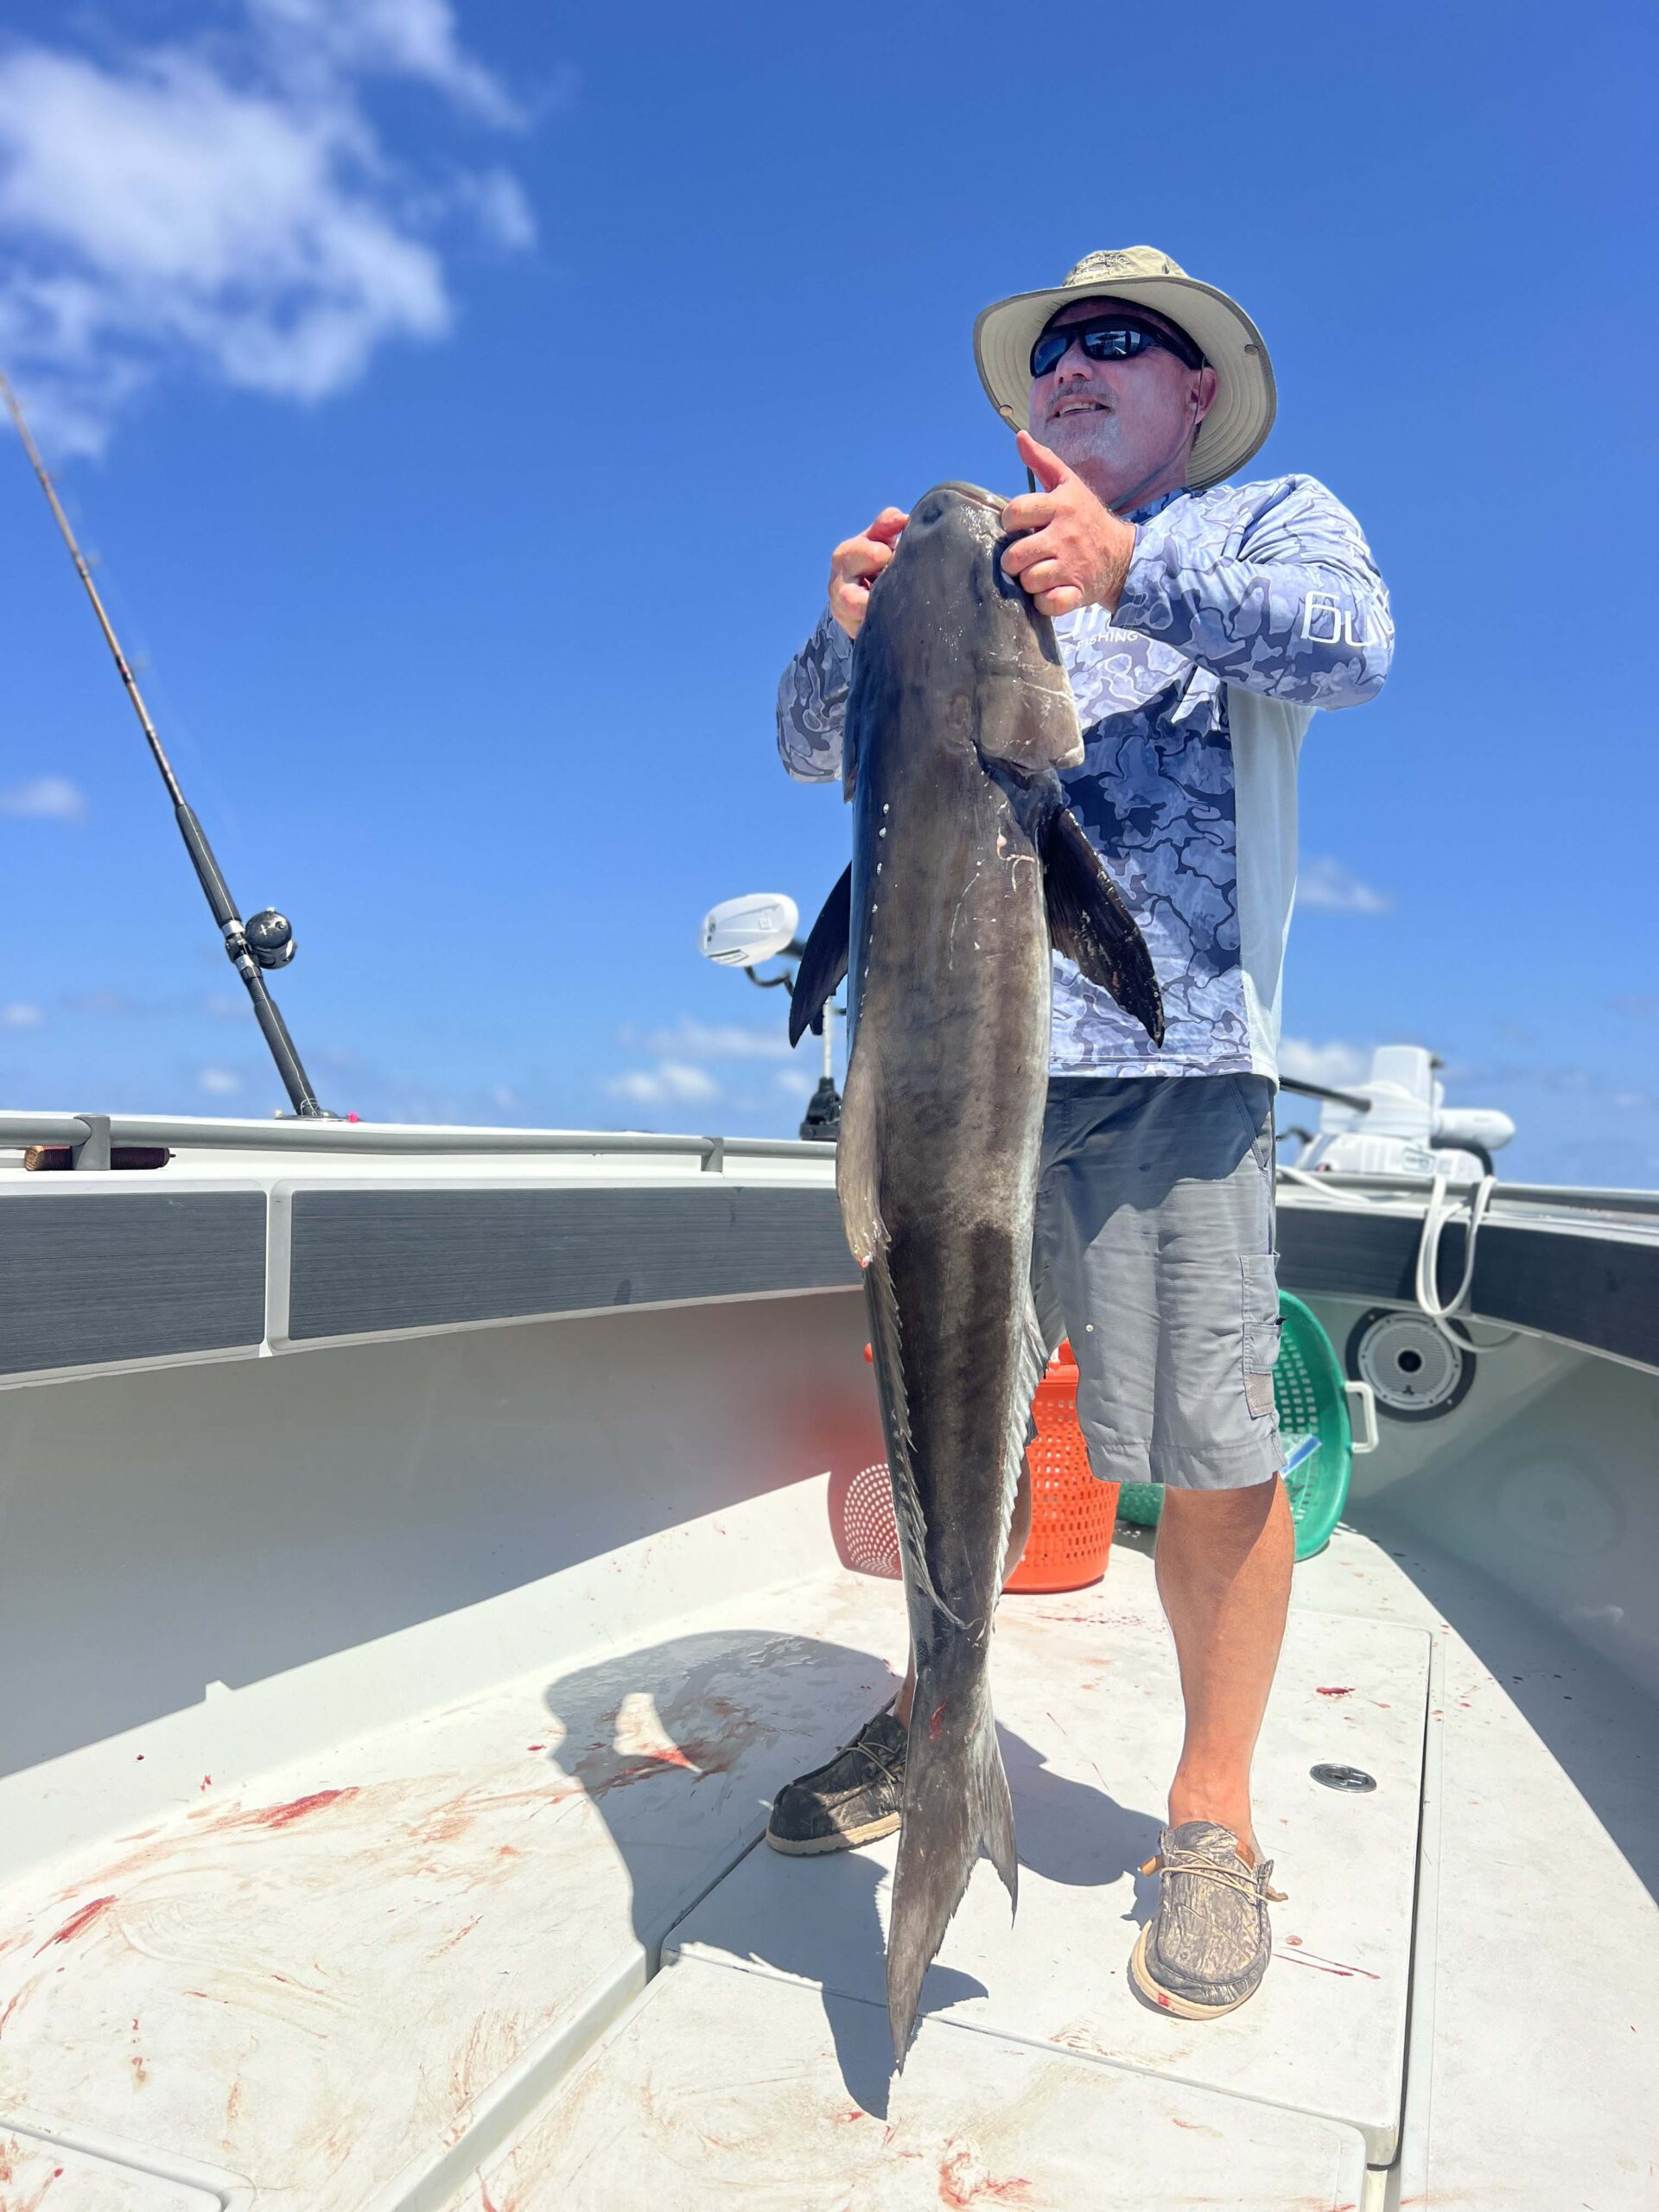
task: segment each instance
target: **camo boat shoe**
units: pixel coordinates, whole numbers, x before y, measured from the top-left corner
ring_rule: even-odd
[[[908,1732],[890,1707],[876,1716],[848,1745],[823,1766],[786,1784],[776,1796],[766,1839],[773,1848],[789,1854],[810,1855],[856,1847],[891,1834],[900,1827]]]
[[[1131,1976],[1144,1998],[1182,2019],[1205,2019],[1232,2012],[1249,1999],[1262,1982],[1272,1949],[1268,1904],[1283,1898],[1270,1885],[1271,1860],[1249,1866],[1239,1857],[1236,1835],[1220,1824],[1194,1820],[1162,1832],[1159,1853],[1139,1871],[1160,1876],[1157,1913],[1141,1932],[1131,1958]]]

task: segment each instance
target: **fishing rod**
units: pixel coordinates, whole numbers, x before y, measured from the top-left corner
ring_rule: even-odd
[[[245,986],[257,1021],[296,1114],[306,1118],[337,1119],[319,1103],[282,1014],[266,987],[264,972],[288,965],[296,950],[290,921],[275,908],[266,908],[243,922],[201,824],[186,800],[71,526],[10,381],[0,371],[0,395],[48,502],[173,804],[178,827],[232,962]]]

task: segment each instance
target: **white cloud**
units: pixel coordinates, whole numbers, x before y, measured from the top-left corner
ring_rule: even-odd
[[[535,243],[537,230],[530,202],[517,180],[499,167],[459,179],[446,194],[448,206],[468,212],[486,239],[508,251],[526,249]]]
[[[809,1097],[817,1088],[818,1076],[803,1069],[787,1068],[776,1071],[773,1078],[776,1090],[790,1097],[801,1100]]]
[[[452,0],[250,0],[250,12],[289,72],[305,75],[327,71],[403,75],[426,82],[488,123],[499,126],[521,125],[524,115],[497,79],[460,49]]]
[[[1338,1088],[1357,1084],[1369,1078],[1372,1059],[1371,1048],[1344,1040],[1313,1041],[1293,1036],[1281,1039],[1279,1055],[1281,1072],[1285,1076]]]
[[[689,1063],[664,1058],[652,1069],[631,1071],[607,1080],[603,1087],[613,1095],[644,1104],[656,1104],[672,1100],[702,1103],[719,1096],[721,1086],[704,1069]]]
[[[790,1058],[792,1052],[785,1030],[786,1009],[780,1006],[776,1027],[766,1029],[745,1025],[710,1025],[683,1016],[673,1027],[641,1031],[625,1029],[620,1033],[623,1041],[655,1053],[696,1060],[728,1060],[754,1058]]]
[[[1298,869],[1297,899],[1300,906],[1315,910],[1376,915],[1390,911],[1394,902],[1391,897],[1370,887],[1333,857],[1315,855],[1302,862]]]
[[[82,819],[86,810],[86,798],[77,786],[65,778],[53,776],[35,778],[0,792],[0,815],[75,822]]]
[[[24,1001],[13,1001],[0,1007],[0,1027],[14,1029],[26,1029],[40,1027],[44,1018],[41,1007]]]
[[[205,1066],[197,1071],[197,1084],[202,1091],[213,1096],[229,1096],[240,1091],[243,1087],[242,1077],[233,1071],[215,1066]]]
[[[524,247],[534,233],[530,210],[516,181],[495,167],[412,176],[389,156],[362,103],[363,79],[388,74],[422,81],[477,121],[501,128],[522,120],[508,93],[460,47],[450,0],[244,0],[237,29],[209,43],[156,45],[107,62],[36,43],[14,44],[0,61],[0,345],[48,439],[64,448],[96,451],[124,402],[162,371],[181,367],[267,396],[314,402],[351,384],[387,340],[435,340],[448,330],[453,312],[436,235],[459,218],[498,246]]]

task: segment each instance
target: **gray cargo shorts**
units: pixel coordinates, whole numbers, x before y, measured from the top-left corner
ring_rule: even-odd
[[[1280,1335],[1274,1219],[1273,1084],[1262,1076],[1052,1078],[1046,1122],[1033,1253],[1033,1290],[1039,1323],[1050,1348],[1069,1336],[1079,1368],[1078,1415],[1097,1478],[1206,1491],[1240,1489],[1271,1479],[1282,1464],[1272,1385]]]

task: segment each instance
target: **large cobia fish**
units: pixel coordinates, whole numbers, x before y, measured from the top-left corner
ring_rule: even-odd
[[[1015,1896],[1012,1803],[995,1736],[988,1681],[988,1648],[1033,1389],[1044,1359],[1028,1280],[1050,1039],[1052,944],[1162,1039],[1160,998],[1145,942],[1065,800],[1055,771],[1082,760],[1083,741],[1051,624],[1001,568],[1002,502],[973,486],[943,484],[920,499],[871,594],[855,649],[845,724],[845,790],[855,808],[853,862],[814,927],[796,981],[790,1033],[798,1041],[850,967],[849,1061],[838,1146],[837,1185],[844,1229],[864,1276],[918,1675],[889,1934],[887,1984],[896,2059],[903,2065],[924,1977],[983,1847]]]

